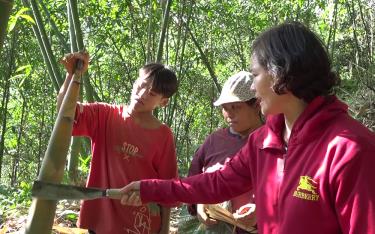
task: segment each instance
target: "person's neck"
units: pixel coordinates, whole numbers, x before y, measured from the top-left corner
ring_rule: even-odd
[[[285,127],[283,133],[283,139],[286,144],[288,143],[292,129],[295,123],[307,106],[307,103],[301,99],[295,98],[294,99],[288,106],[288,108],[284,113],[285,123]]]
[[[141,112],[135,111],[132,109],[128,109],[127,111],[127,115],[138,121],[142,121],[147,119],[154,118],[153,113],[153,111],[145,111]]]
[[[255,129],[259,128],[262,124],[261,120],[258,121],[258,122],[253,125],[249,128],[243,131],[239,132],[237,132],[230,127],[230,129],[229,127],[231,133],[238,135],[242,138],[244,138],[248,137],[250,133],[254,131]]]
[[[138,112],[129,110],[128,112],[127,110],[127,116],[131,118],[135,123],[143,128],[148,129],[155,129],[160,127],[161,123],[158,119],[154,116],[152,111]]]

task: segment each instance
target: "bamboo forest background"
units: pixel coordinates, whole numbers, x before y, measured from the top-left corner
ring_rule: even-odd
[[[133,81],[137,78],[139,68],[149,61],[159,61],[170,65],[177,73],[180,85],[179,92],[172,98],[168,107],[157,110],[158,117],[172,128],[175,135],[180,175],[184,176],[195,151],[209,133],[224,124],[219,110],[212,105],[223,83],[232,73],[249,68],[252,41],[261,32],[268,27],[287,20],[298,20],[310,26],[326,43],[336,71],[340,73],[343,80],[342,86],[337,90],[339,97],[348,103],[352,115],[371,129],[375,129],[374,111],[375,85],[375,0],[250,0],[212,1],[164,0],[114,0],[110,1],[98,0],[42,0],[0,0],[1,25],[5,25],[3,15],[10,14],[0,58],[0,193],[5,194],[10,188],[20,194],[26,189],[37,176],[56,117],[55,97],[65,77],[63,67],[57,62],[64,54],[85,48],[90,54],[91,62],[88,73],[85,77],[81,96],[83,101],[99,101],[113,103],[128,103]],[[64,182],[83,184],[87,175],[90,158],[90,141],[83,139],[75,138],[72,144]],[[6,3],[14,4],[11,8],[4,7]]]

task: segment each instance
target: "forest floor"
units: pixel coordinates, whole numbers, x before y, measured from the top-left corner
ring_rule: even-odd
[[[52,233],[57,234],[81,234],[88,233],[87,230],[76,228],[76,219],[79,213],[79,202],[75,201],[60,201],[57,206],[53,229]],[[19,234],[24,233],[24,229],[27,219],[28,207],[22,208],[18,207],[16,211],[14,212],[3,221],[0,218],[0,234]],[[178,222],[179,218],[180,208],[173,208],[171,215],[171,223],[170,234],[178,234]]]

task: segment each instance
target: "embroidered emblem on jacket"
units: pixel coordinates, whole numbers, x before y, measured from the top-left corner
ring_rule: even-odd
[[[319,197],[318,192],[318,182],[314,181],[311,177],[307,176],[301,176],[297,187],[293,194],[293,196],[301,199],[313,201],[318,201]]]

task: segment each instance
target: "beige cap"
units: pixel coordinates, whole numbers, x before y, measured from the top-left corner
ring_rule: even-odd
[[[221,92],[220,96],[216,102],[214,102],[214,106],[219,106],[226,103],[237,102],[244,102],[256,97],[254,91],[250,90],[253,81],[253,77],[250,72],[242,71],[241,71],[236,74],[230,77],[225,83]]]

